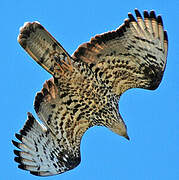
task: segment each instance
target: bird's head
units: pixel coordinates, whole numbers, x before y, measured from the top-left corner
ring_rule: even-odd
[[[119,135],[124,137],[129,140],[130,140],[130,139],[127,133],[127,128],[125,124],[122,119],[121,120],[116,122],[117,121],[113,121],[111,125],[111,127],[109,127],[110,130]]]

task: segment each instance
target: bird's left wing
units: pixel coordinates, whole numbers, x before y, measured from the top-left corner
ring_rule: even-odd
[[[22,130],[20,130],[20,134],[16,134],[16,138],[21,142],[12,141],[15,146],[21,150],[14,150],[14,152],[16,156],[14,160],[18,163],[19,163],[18,167],[21,169],[25,170],[30,171],[31,174],[38,176],[49,176],[59,174],[74,168],[75,167],[80,163],[80,155],[79,151],[78,154],[74,155],[72,150],[71,152],[61,144],[60,141],[62,139],[58,139],[50,129],[45,127],[41,124],[33,117],[31,113],[28,113],[28,118]]]
[[[150,14],[146,11],[144,11],[144,20],[138,10],[135,10],[137,21],[130,12],[128,15],[130,18],[125,20],[124,24],[120,26],[117,30],[98,35],[92,38],[90,42],[83,44],[76,50],[72,56],[75,59],[73,60],[79,62],[81,61],[86,63],[88,67],[92,72],[98,81],[104,84],[112,89],[115,94],[120,95],[126,90],[130,88],[135,88],[156,89],[160,83],[162,78],[166,63],[168,42],[167,38],[167,34],[164,30],[161,16],[156,17],[154,11],[151,11]]]
[[[34,104],[35,111],[43,123],[43,127],[29,112],[27,121],[20,133],[16,134],[16,138],[22,142],[13,141],[13,144],[22,151],[15,150],[14,152],[17,156],[14,160],[20,164],[18,167],[22,169],[27,170],[31,173],[38,176],[48,176],[62,173],[69,170],[75,168],[79,164],[81,159],[80,152],[80,145],[81,139],[84,133],[89,127],[89,123],[83,116],[84,112],[81,108],[80,104],[75,105],[75,96],[72,97],[72,93],[69,93],[69,89],[67,87],[67,91],[63,90],[59,90],[54,82],[53,78],[47,81],[46,81],[42,89],[42,91],[37,93]]]

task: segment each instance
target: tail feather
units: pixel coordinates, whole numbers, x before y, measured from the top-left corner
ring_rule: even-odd
[[[76,164],[70,164],[71,158],[68,153],[69,152],[64,152],[64,149],[60,146],[59,141],[56,137],[53,136],[52,132],[48,129],[44,128],[38,121],[36,121],[32,114],[28,113],[28,118],[25,124],[23,129],[20,132],[20,134],[16,134],[16,137],[21,143],[15,141],[11,141],[15,146],[21,150],[22,151],[16,150],[14,150],[14,153],[17,157],[16,156],[14,160],[20,165],[18,167],[21,169],[30,171],[30,173],[35,175],[42,176],[46,176],[58,174],[71,169],[78,165],[80,161],[80,158],[77,158],[78,160]],[[64,157],[69,157],[69,159],[65,159]]]
[[[20,31],[20,35],[18,37],[18,41],[22,47],[26,50],[31,57],[46,70],[55,77],[57,78],[66,71],[72,71],[73,69],[71,62],[72,58],[70,56],[64,49],[50,34],[45,28],[38,23],[37,22],[29,23],[29,22],[24,24]]]

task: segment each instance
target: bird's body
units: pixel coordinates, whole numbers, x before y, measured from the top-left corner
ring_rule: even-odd
[[[26,23],[21,30],[18,40],[21,45],[34,59],[38,63],[54,77],[46,81],[41,91],[36,96],[34,106],[36,112],[44,125],[39,124],[29,112],[28,119],[22,130],[16,136],[22,143],[12,142],[15,146],[23,151],[14,151],[17,156],[15,160],[20,163],[19,167],[28,170],[34,175],[45,176],[62,173],[75,167],[80,163],[80,145],[81,139],[86,130],[94,125],[106,126],[114,132],[128,139],[126,126],[119,112],[118,103],[121,94],[130,88],[143,88],[152,90],[157,88],[161,81],[166,64],[167,50],[167,35],[163,28],[162,20],[160,16],[156,17],[153,10],[149,15],[147,11],[144,11],[144,21],[138,10],[135,10],[137,18],[137,22],[131,14],[129,14],[129,19],[115,31],[110,32],[95,36],[91,41],[80,46],[71,57],[56,40],[37,22],[31,23]]]

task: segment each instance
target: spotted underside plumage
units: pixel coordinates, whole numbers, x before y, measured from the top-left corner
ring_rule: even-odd
[[[130,88],[141,88],[153,90],[158,87],[162,79],[166,63],[168,43],[167,34],[163,29],[163,25],[161,16],[156,16],[154,11],[148,12],[144,10],[144,19],[141,15],[137,9],[135,11],[137,19],[136,20],[130,12],[129,17],[117,30],[98,35],[91,39],[90,42],[81,44],[71,57],[60,44],[37,22],[27,23],[21,28],[18,40],[21,45],[29,54],[32,58],[54,77],[46,81],[41,91],[37,93],[34,104],[35,111],[43,124],[39,123],[30,112],[26,122],[20,133],[15,136],[20,142],[13,141],[14,145],[22,151],[16,150],[13,152],[16,154],[15,161],[19,163],[19,168],[30,171],[33,175],[44,176],[59,174],[74,168],[80,163],[80,145],[81,139],[86,130],[94,125],[98,125],[107,127],[116,133],[128,139],[126,126],[118,110],[118,102],[121,94]]]

